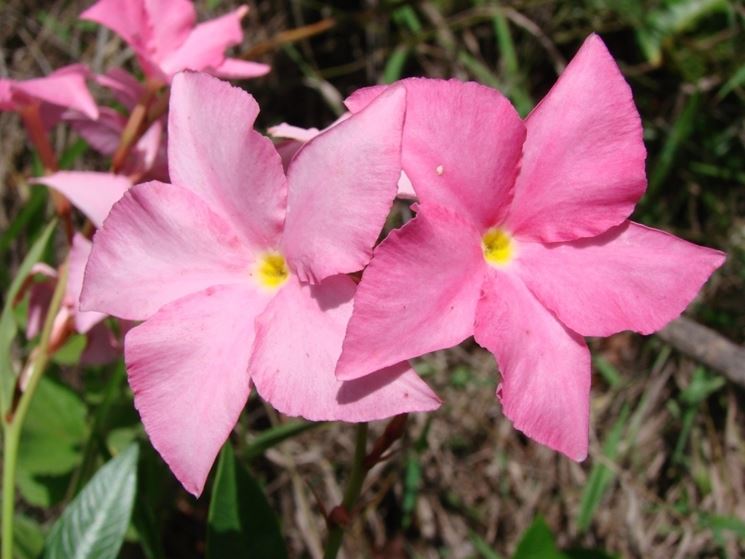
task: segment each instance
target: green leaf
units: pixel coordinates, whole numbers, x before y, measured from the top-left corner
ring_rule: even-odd
[[[65,510],[51,530],[45,549],[44,559],[115,559],[123,542],[133,509],[137,474],[138,446],[133,444],[127,450],[104,465]]]
[[[525,532],[522,536],[515,553],[512,559],[565,559],[565,556],[560,552],[556,546],[554,536],[542,517],[536,517],[529,528]]]
[[[17,332],[17,327],[13,313],[13,304],[19,291],[30,272],[33,265],[38,262],[56,226],[56,220],[53,220],[35,241],[23,261],[5,297],[4,307],[0,316],[0,411],[4,414],[9,407],[16,376],[13,370],[10,355],[11,346]]]
[[[582,495],[577,523],[580,533],[586,531],[590,524],[595,511],[600,504],[608,488],[615,477],[615,473],[602,462],[595,462]],[[620,416],[612,428],[603,447],[603,454],[607,460],[613,460],[618,454],[621,439],[630,411],[629,405],[625,405],[622,410]]]
[[[29,412],[23,427],[18,457],[18,470],[30,474],[60,475],[71,471],[79,462],[82,448],[88,436],[88,429],[86,423],[86,407],[75,392],[45,376],[40,379],[36,392],[29,406]]]
[[[271,428],[262,432],[253,439],[243,453],[243,459],[250,461],[259,456],[264,454],[267,449],[272,447],[287,439],[309,430],[328,425],[324,422],[291,421]]]
[[[233,450],[228,440],[220,453],[208,515],[207,552],[208,559],[238,558],[286,558],[287,554],[278,522],[259,484],[235,459]]]
[[[16,559],[37,559],[43,550],[44,542],[44,534],[42,528],[37,522],[30,518],[20,514],[16,514],[14,518],[14,527],[13,532],[14,538],[14,550]]]

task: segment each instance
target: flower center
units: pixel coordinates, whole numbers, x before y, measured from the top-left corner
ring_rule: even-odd
[[[256,278],[259,284],[264,288],[275,289],[279,287],[287,281],[290,273],[284,257],[278,252],[268,252],[259,258],[256,268]]]
[[[511,261],[514,255],[514,245],[512,237],[506,232],[499,228],[491,228],[482,236],[482,248],[485,260],[491,265],[499,267],[506,265]]]

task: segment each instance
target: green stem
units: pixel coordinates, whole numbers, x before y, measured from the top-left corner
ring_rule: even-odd
[[[15,495],[15,481],[18,450],[23,424],[32,398],[49,359],[49,347],[53,326],[64,297],[67,280],[68,266],[66,261],[60,268],[57,284],[47,312],[40,340],[27,384],[19,399],[16,408],[9,410],[3,420],[4,442],[2,490],[2,548],[1,559],[13,559],[13,534]]]
[[[359,497],[367,470],[365,466],[366,448],[368,427],[368,423],[359,423],[356,427],[356,442],[354,458],[352,469],[341,507],[350,513]],[[344,533],[344,526],[336,522],[329,532],[329,535],[324,556],[327,559],[335,559],[341,546]]]

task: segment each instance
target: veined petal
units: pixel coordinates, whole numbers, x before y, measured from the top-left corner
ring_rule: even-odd
[[[475,83],[417,78],[402,80],[407,90],[406,118],[402,148],[402,164],[420,201],[424,203],[434,203],[451,209],[481,228],[487,228],[500,222],[508,207],[520,160],[525,133],[525,128],[519,116],[507,99],[496,90]],[[379,89],[370,88],[356,93],[345,102],[354,113],[365,106]]]
[[[257,334],[249,371],[259,394],[281,412],[293,416],[301,416],[311,420],[339,420],[355,422],[382,419],[405,412],[430,411],[440,406],[440,400],[407,364],[398,364],[359,380],[343,382],[336,379],[334,370],[341,348],[346,325],[351,313],[355,285],[351,279],[343,275],[328,278],[316,285],[301,284],[296,278],[292,278],[275,297],[257,321]]]
[[[692,244],[667,233],[630,222],[626,222],[597,237],[557,244],[523,243],[516,271],[540,301],[555,313],[560,320],[574,331],[587,336],[607,336],[623,330],[632,330],[645,334],[658,330],[682,313],[714,270],[724,262],[725,255],[718,251]]]
[[[502,375],[502,382],[497,394],[501,401],[504,413],[513,423],[515,427],[531,438],[579,462],[587,456],[589,426],[590,355],[586,345],[579,335],[565,328],[530,292],[520,279],[512,274],[490,270],[483,284],[483,297],[478,306],[475,327],[475,340],[495,355]]]
[[[486,265],[482,255],[479,233],[452,212],[435,207],[422,205],[417,216],[402,228],[394,231],[376,248],[374,257],[364,273],[355,298],[354,311],[348,327],[343,352],[337,367],[337,376],[345,380],[357,378],[382,368],[422,354],[456,345],[472,334],[476,307]]]
[[[27,95],[57,106],[77,110],[95,120],[98,116],[98,107],[88,89],[85,81],[89,71],[83,64],[74,64],[59,69],[44,77],[29,80],[12,82],[12,89]]]
[[[282,241],[282,249],[293,269],[303,281],[317,282],[332,275],[360,271],[367,263],[395,197],[401,168],[400,153],[406,94],[404,88],[393,88],[359,113],[335,125],[308,142],[291,161],[288,172],[288,209]]]
[[[145,320],[166,303],[214,285],[248,282],[252,259],[229,224],[209,209],[200,198],[185,188],[158,182],[137,184],[115,205],[105,223],[95,236],[86,272],[81,301],[81,310],[95,310],[131,320]]]
[[[646,188],[645,163],[646,152],[643,142],[641,120],[633,101],[631,90],[602,41],[597,35],[591,35],[564,71],[552,89],[528,117],[525,123],[528,131],[514,197],[507,220],[507,227],[516,234],[549,242],[564,241],[597,235],[626,220]]]
[[[248,6],[241,6],[235,10],[218,18],[196,25],[181,44],[160,60],[160,66],[166,75],[171,76],[182,70],[190,70],[201,71],[210,68],[218,68],[225,60],[224,51],[229,47],[240,43],[243,38],[243,32],[241,26],[241,20],[248,10]]]
[[[187,490],[196,496],[200,494],[214,459],[236,423],[249,395],[249,376],[247,370],[254,333],[254,319],[266,303],[266,298],[244,286],[233,285],[212,287],[177,300],[165,306],[145,322],[128,333],[125,340],[125,359],[136,406],[152,443]]]
[[[92,312],[84,312],[79,310],[79,303],[83,282],[85,268],[91,251],[92,243],[81,234],[76,233],[73,240],[68,259],[68,277],[65,294],[65,298],[72,308],[74,322],[76,331],[80,333],[86,333],[97,324],[107,317],[104,313]]]
[[[33,182],[48,186],[59,192],[69,199],[72,204],[83,212],[96,226],[100,227],[113,206],[131,186],[131,182],[125,176],[109,173],[78,171],[60,171],[51,175],[36,178]]]
[[[169,169],[172,182],[190,189],[204,199],[213,210],[226,218],[249,246],[256,251],[276,248],[284,219],[287,191],[286,181],[280,158],[270,141],[251,129],[259,110],[254,99],[244,91],[206,74],[183,73],[175,77],[172,85],[168,132],[168,147]]]

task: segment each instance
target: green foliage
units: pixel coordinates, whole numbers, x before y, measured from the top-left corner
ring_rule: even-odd
[[[208,522],[207,555],[208,559],[236,558],[279,559],[288,557],[277,519],[259,484],[241,464],[237,463],[229,440],[224,446],[219,457],[209,510]]]
[[[52,528],[44,550],[44,559],[115,559],[123,542],[126,531],[129,524],[134,502],[137,473],[138,445],[134,445],[102,467],[81,492],[68,506]]]

